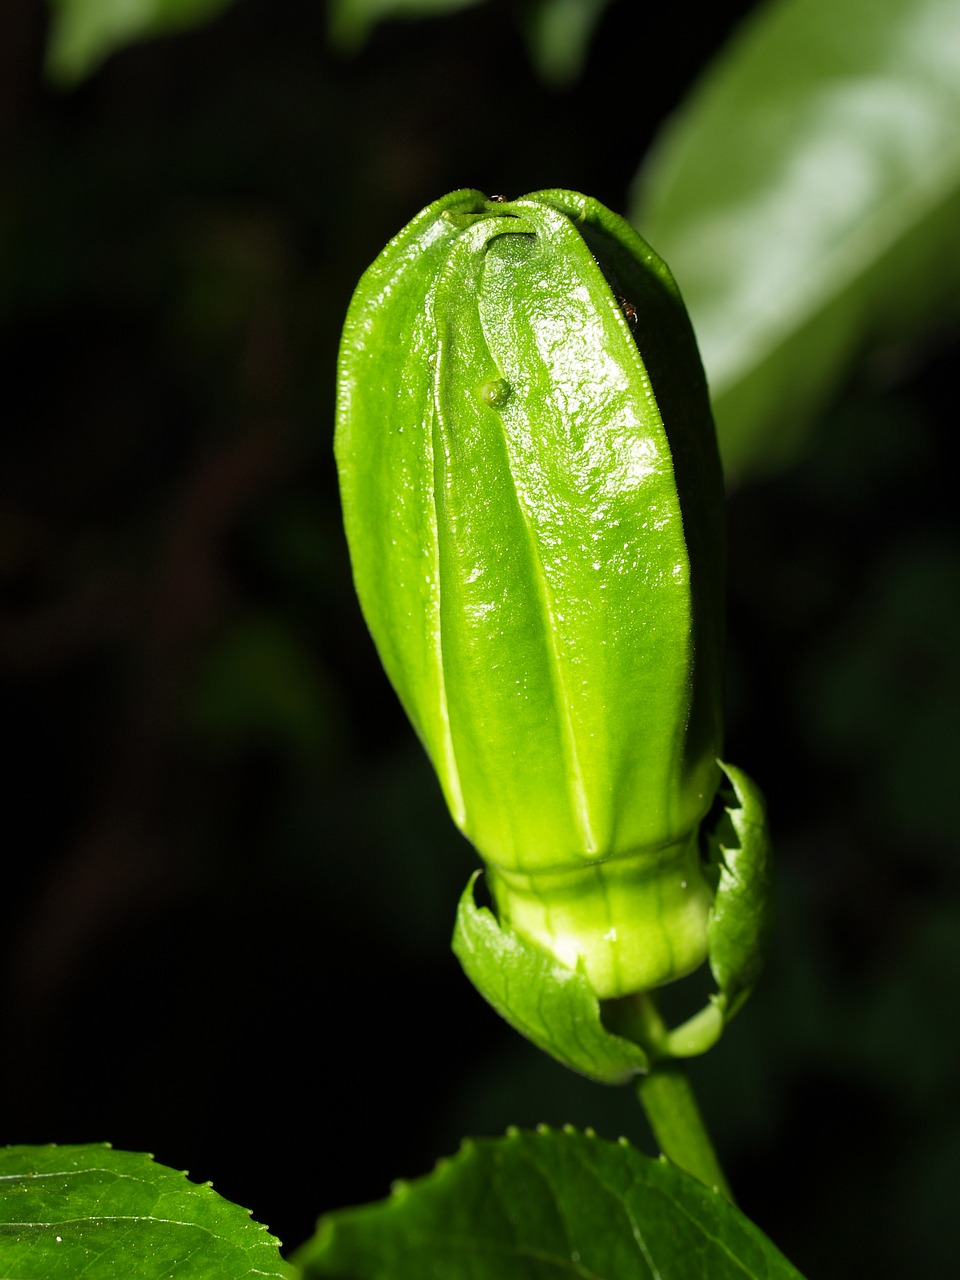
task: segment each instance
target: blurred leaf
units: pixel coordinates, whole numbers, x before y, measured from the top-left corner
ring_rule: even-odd
[[[434,1275],[449,1280],[534,1280],[575,1276],[604,1280],[660,1280],[729,1280],[798,1280],[799,1274],[752,1223],[715,1193],[665,1161],[649,1160],[624,1142],[613,1144],[568,1128],[559,1134],[542,1128],[535,1133],[510,1132],[505,1139],[466,1141],[457,1157],[440,1163],[434,1172],[413,1185],[395,1184],[390,1200],[329,1215],[320,1222],[316,1236],[296,1256],[308,1279],[330,1275],[344,1280],[418,1280]]]
[[[353,51],[362,46],[373,28],[382,20],[397,18],[423,18],[451,13],[473,6],[483,0],[330,0],[329,15],[329,25],[331,38],[336,45],[345,51]]]
[[[868,344],[914,337],[929,327],[938,311],[956,307],[960,252],[960,8],[953,0],[781,0],[760,9],[707,74],[663,133],[638,175],[631,218],[672,267],[690,308],[710,381],[725,462],[730,472],[760,471],[789,461],[850,363]]]
[[[568,85],[577,80],[582,71],[590,39],[610,0],[535,0],[526,25],[526,32],[533,62],[541,78],[549,84],[560,86]]]
[[[257,554],[271,575],[277,576],[287,592],[304,596],[327,609],[342,580],[341,575],[346,557],[338,510],[317,501],[316,493],[307,487],[300,491],[287,493],[260,513],[256,529]]]
[[[906,919],[885,921],[900,942],[883,953],[881,968],[847,991],[838,992],[838,1012],[845,1031],[833,1035],[833,1054],[847,1066],[850,1078],[886,1088],[891,1107],[900,1107],[908,1114],[918,1140],[924,1127],[938,1132],[946,1104],[957,1110],[955,1075],[960,1049],[960,1026],[953,1017],[944,1017],[944,1010],[956,1008],[960,999],[960,903],[941,892],[938,898],[907,906],[901,913]],[[911,1072],[903,1073],[903,1045],[911,1045]]]
[[[245,208],[204,208],[183,219],[177,235],[177,274],[176,310],[170,319],[173,325],[193,347],[203,354],[229,344],[246,332],[253,321],[275,304],[291,274],[291,252],[284,224],[274,215]]]
[[[326,748],[330,737],[328,696],[312,651],[285,621],[267,616],[253,616],[239,620],[214,642],[201,664],[189,711],[191,722],[204,737],[221,745],[243,749],[251,745],[293,749],[312,759]]]
[[[73,85],[92,73],[110,54],[132,43],[160,35],[184,30],[212,19],[228,6],[233,0],[49,0],[52,10],[47,52],[46,70],[51,80],[65,87]]]
[[[0,1275],[26,1280],[107,1280],[121,1275],[144,1280],[244,1280],[252,1275],[277,1280],[292,1280],[297,1272],[280,1258],[277,1241],[243,1209],[217,1195],[209,1186],[189,1182],[182,1173],[153,1162],[148,1155],[114,1150],[104,1145],[17,1147],[0,1148]]]
[[[871,808],[887,828],[913,843],[940,841],[952,859],[956,844],[955,781],[960,762],[957,746],[956,709],[960,700],[960,545],[955,537],[944,535],[905,540],[879,562],[872,580],[866,584],[848,625],[813,644],[797,692],[798,724],[832,761],[858,760]]]

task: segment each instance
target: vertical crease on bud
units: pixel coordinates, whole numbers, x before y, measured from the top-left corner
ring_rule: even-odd
[[[563,631],[559,625],[534,531],[520,493],[509,450],[507,450],[508,471],[526,535],[532,577],[537,586],[545,645],[548,656],[553,698],[558,712],[562,746],[569,769],[568,775],[572,811],[577,821],[578,844],[586,855],[597,852],[598,842],[592,824],[586,786],[578,749],[576,735],[570,713],[570,701],[557,640]]]
[[[505,452],[510,483],[526,537],[532,579],[537,588],[542,632],[548,658],[551,693],[557,711],[561,745],[567,767],[565,771],[571,811],[576,825],[577,844],[584,854],[594,854],[598,849],[598,838],[593,826],[587,788],[574,725],[571,716],[571,702],[559,645],[564,629],[561,625],[540,550],[535,527],[515,468],[514,451],[509,445],[511,423],[522,410],[520,404],[512,400],[500,411],[509,443]],[[525,242],[538,245],[542,237],[539,232],[533,236],[524,225],[521,233]],[[523,306],[520,297],[511,289],[515,306]],[[489,348],[489,334],[481,318],[481,327]],[[491,361],[499,366],[495,353],[491,352]]]
[[[424,424],[424,447],[428,455],[428,464],[434,476],[431,505],[432,607],[433,612],[431,638],[436,674],[439,720],[443,728],[442,753],[443,768],[438,773],[444,783],[451,814],[458,826],[464,827],[468,819],[451,727],[443,654],[443,630],[441,600],[443,590],[440,560],[439,515],[437,508],[437,472],[435,443],[437,419],[440,415],[438,388],[442,340],[438,337],[433,379],[433,393],[428,420]]]
[[[547,657],[551,694],[557,713],[556,721],[565,765],[564,773],[571,814],[576,828],[576,844],[583,856],[598,853],[600,843],[593,821],[587,785],[571,711],[572,701],[567,685],[561,648],[564,632],[538,542],[536,520],[531,518],[529,499],[516,469],[516,433],[510,429],[523,412],[524,400],[511,397],[500,410],[508,445],[505,451],[509,480],[526,539],[531,578],[537,590],[542,636]],[[496,247],[502,271],[513,255],[504,252],[507,245],[525,244],[530,255],[541,253],[544,239],[542,230],[520,220],[514,235],[499,232]],[[504,289],[502,281],[495,287],[499,296],[509,298],[512,309],[531,304],[520,289]],[[481,325],[493,365],[500,368],[502,364],[481,307]],[[481,281],[487,276],[486,261],[482,270]],[[483,249],[485,258],[490,245],[489,239]]]

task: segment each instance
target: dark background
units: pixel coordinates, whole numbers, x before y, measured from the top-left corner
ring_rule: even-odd
[[[640,46],[631,3],[614,3],[599,28],[581,84],[549,91],[532,74],[508,4],[492,2],[451,19],[383,26],[353,60],[332,54],[317,0],[242,0],[207,29],[124,51],[75,92],[52,91],[41,76],[45,11],[30,0],[6,0],[0,22],[0,378],[3,430],[0,482],[0,674],[5,740],[0,1138],[8,1142],[101,1141],[151,1152],[249,1207],[292,1247],[308,1235],[319,1211],[385,1195],[392,1177],[421,1175],[465,1135],[566,1120],[651,1146],[631,1092],[590,1086],[542,1057],[502,1026],[465,981],[447,948],[457,897],[476,860],[443,811],[438,788],[381,672],[351,590],[331,453],[334,363],[339,326],[358,274],[420,206],[461,185],[513,196],[548,185],[583,189],[619,210],[645,146],[747,6],[646,8]],[[858,366],[790,472],[743,483],[730,497],[729,755],[767,790],[778,845],[780,924],[766,981],[722,1045],[694,1068],[703,1103],[742,1205],[811,1278],[955,1274],[960,1251],[960,909],[957,842],[960,613],[954,334],[939,332],[921,349],[885,351]]]

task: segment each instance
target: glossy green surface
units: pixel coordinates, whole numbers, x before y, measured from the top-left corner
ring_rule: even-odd
[[[306,1280],[440,1280],[675,1280],[802,1280],[800,1274],[750,1220],[720,1196],[666,1160],[650,1160],[623,1141],[613,1143],[568,1127],[559,1133],[541,1125],[535,1133],[510,1130],[505,1138],[468,1140],[457,1154],[414,1183],[395,1182],[389,1198],[379,1203],[333,1213],[320,1220],[316,1234],[295,1256]]]
[[[565,191],[540,192],[513,202],[491,202],[478,192],[461,190],[425,209],[384,251],[360,282],[347,318],[341,347],[337,443],[344,513],[358,595],[384,665],[438,772],[453,818],[487,861],[499,912],[569,965],[582,964],[599,995],[616,995],[677,977],[704,959],[709,898],[692,842],[718,786],[722,628],[722,484],[702,368],[686,314],[668,269],[626,223],[593,200]]]
[[[90,1144],[0,1147],[0,1275],[6,1280],[205,1280],[295,1280],[300,1273],[280,1257],[278,1242],[241,1207],[221,1197],[207,1184],[190,1183],[183,1173],[155,1162],[149,1155]]]

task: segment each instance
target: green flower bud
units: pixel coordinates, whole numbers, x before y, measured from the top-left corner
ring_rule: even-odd
[[[704,377],[690,323],[669,270],[629,225],[591,198],[557,189],[495,203],[474,190],[453,193],[421,212],[387,247],[361,279],[346,321],[340,359],[336,447],[347,533],[359,599],[385,668],[436,768],[454,820],[483,856],[500,920],[585,976],[601,999],[656,987],[694,969],[705,959],[713,890],[703,872],[699,830],[720,782],[723,545],[721,473]]]

